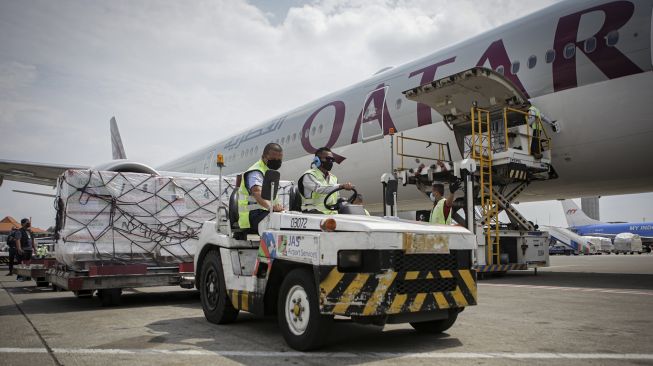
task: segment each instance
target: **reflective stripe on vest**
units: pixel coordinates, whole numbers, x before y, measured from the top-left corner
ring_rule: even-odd
[[[449,215],[445,220],[444,211],[446,199],[442,198],[437,203],[433,209],[432,209],[429,221],[430,223],[451,225],[451,209]]]
[[[308,210],[315,209],[325,214],[337,214],[337,211],[327,209],[324,204],[324,199],[328,194],[323,194],[313,191],[310,198],[303,197],[304,192],[301,192],[302,196],[302,210]],[[324,177],[324,175],[318,168],[312,168],[303,173],[300,179],[303,179],[306,174],[309,174],[315,178],[320,185],[327,186],[337,185],[337,177],[332,174],[328,174],[328,179]],[[334,193],[329,199],[328,203],[332,205],[336,203],[339,196],[339,193]]]
[[[246,187],[246,178],[248,173],[255,171],[260,171],[264,176],[268,169],[268,168],[262,160],[259,160],[249,168],[242,176],[241,182],[238,193],[238,207],[239,217],[238,224],[240,229],[246,229],[251,227],[249,219],[249,211],[256,209],[261,209],[266,210],[268,209],[258,204],[253,196],[251,196]]]

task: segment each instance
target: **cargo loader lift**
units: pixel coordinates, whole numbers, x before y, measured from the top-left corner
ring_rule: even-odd
[[[464,220],[456,212],[465,207],[464,200],[459,199],[454,203],[453,218],[462,225],[473,227],[478,239],[479,248],[476,256],[477,272],[503,272],[548,266],[548,232],[538,231],[536,226],[521,214],[512,204],[531,182],[555,179],[557,175],[551,164],[551,141],[539,117],[531,117],[528,112],[530,104],[526,96],[501,74],[485,68],[476,67],[403,92],[406,98],[429,106],[441,114],[449,128],[454,131],[459,150],[464,159],[472,159],[475,163],[475,170],[472,174],[471,192],[464,192],[472,195],[475,208],[467,211]],[[450,183],[461,178],[459,169],[461,162],[452,161],[449,144],[397,135],[396,154],[402,163],[394,171],[404,184],[414,184],[427,195],[433,182]],[[421,160],[434,161],[430,167],[423,164],[416,168],[404,166],[404,156],[416,158],[415,154],[407,155],[405,146],[417,140],[436,146],[434,156],[421,156]],[[505,212],[510,222],[505,224],[499,221],[500,212]]]

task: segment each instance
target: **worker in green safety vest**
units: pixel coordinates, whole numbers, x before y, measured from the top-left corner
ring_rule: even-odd
[[[314,158],[311,164],[311,168],[303,173],[298,182],[299,187],[302,198],[302,211],[310,213],[337,214],[337,211],[327,209],[324,203],[325,197],[335,190],[339,188],[347,190],[351,190],[356,187],[350,182],[339,184],[336,176],[330,173],[335,159],[331,150],[327,147],[322,147],[316,150]],[[338,199],[338,193],[334,193],[329,199],[329,204],[335,204]]]
[[[261,196],[264,177],[265,173],[270,169],[277,170],[281,167],[283,158],[283,151],[281,145],[274,143],[269,143],[264,147],[261,159],[248,168],[242,177],[238,193],[238,206],[239,218],[238,222],[239,228],[243,230],[250,229],[250,231],[259,234],[258,224],[268,215],[270,211],[279,212],[283,210],[282,206],[264,199]]]
[[[39,245],[37,248],[36,253],[36,257],[39,258],[44,258],[48,256],[48,250],[46,245]]]
[[[434,182],[432,186],[432,191],[430,197],[434,204],[433,208],[431,211],[429,222],[436,224],[450,225],[451,223],[453,201],[455,192],[459,187],[461,183],[455,182],[449,184],[449,188],[450,192],[446,198],[444,198],[444,185],[436,182]]]
[[[529,113],[528,118],[529,124],[532,130],[531,148],[530,150],[532,155],[537,159],[542,158],[541,149],[540,137],[541,133],[541,112],[535,106],[531,105],[529,108]]]
[[[531,143],[531,153],[536,159],[541,159],[542,155],[541,149],[541,145],[540,141],[543,127],[542,122],[543,122],[549,125],[555,133],[560,133],[561,129],[556,120],[552,120],[542,113],[538,108],[531,104],[528,111],[528,122],[533,132]]]

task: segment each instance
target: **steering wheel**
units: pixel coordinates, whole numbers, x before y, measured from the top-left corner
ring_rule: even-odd
[[[338,192],[345,189],[343,188],[337,188],[328,194],[324,199],[324,206],[329,210],[338,210],[338,205],[339,207],[341,203],[345,201],[351,203],[353,203],[356,199],[358,195],[357,191],[353,188],[352,187],[353,194],[346,200],[342,198],[339,198],[335,204],[331,205],[327,203],[330,197],[337,192]]]

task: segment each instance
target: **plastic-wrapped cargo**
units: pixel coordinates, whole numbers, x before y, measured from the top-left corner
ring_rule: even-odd
[[[643,249],[641,237],[637,234],[627,233],[621,233],[616,235],[614,241],[614,253],[641,253]]]
[[[169,177],[146,174],[84,170],[68,170],[61,177],[58,184],[57,205],[58,215],[57,230],[59,237],[56,253],[57,260],[74,269],[85,269],[87,263],[142,263],[150,265],[161,265],[192,261],[196,242],[203,223],[214,219],[218,203],[219,178]],[[226,206],[235,182],[235,178],[223,178],[221,199]]]
[[[600,237],[601,245],[601,250],[605,253],[609,254],[613,252],[614,248],[614,246],[609,238],[602,237],[601,239]]]

